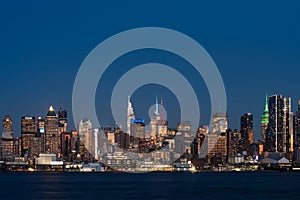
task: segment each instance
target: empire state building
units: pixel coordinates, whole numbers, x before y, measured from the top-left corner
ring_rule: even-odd
[[[131,101],[130,100],[130,96],[128,96],[128,100],[127,113],[127,132],[130,136],[132,134],[130,134],[131,132],[131,121],[135,119],[134,111],[132,105]]]

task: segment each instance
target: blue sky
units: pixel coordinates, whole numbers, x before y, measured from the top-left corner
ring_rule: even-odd
[[[14,121],[15,134],[19,136],[20,128],[20,118],[24,115],[45,115],[49,106],[53,104],[56,109],[61,105],[69,111],[70,126],[74,127],[71,110],[72,100],[72,90],[77,71],[84,59],[93,48],[108,37],[125,30],[139,27],[152,26],[170,28],[184,33],[198,41],[208,52],[214,60],[222,75],[227,90],[229,122],[231,128],[239,128],[239,118],[243,113],[250,112],[254,114],[256,139],[259,135],[259,122],[264,106],[265,93],[271,94],[275,93],[293,97],[293,110],[295,110],[297,101],[300,97],[299,77],[300,69],[300,4],[296,1],[193,1],[187,2],[181,1],[109,1],[105,2],[97,1],[82,2],[64,1],[1,1],[0,6],[0,21],[1,25],[0,38],[0,81],[1,85],[0,114],[3,118],[5,114],[10,114]],[[133,100],[137,105],[138,98],[142,93],[137,92]],[[145,104],[150,104],[152,98],[145,99]],[[144,60],[137,57],[137,63]],[[168,106],[177,105],[175,101]],[[105,123],[110,124],[109,119]],[[130,62],[125,59],[125,63]]]

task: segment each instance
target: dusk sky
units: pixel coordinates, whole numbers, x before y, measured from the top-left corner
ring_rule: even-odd
[[[260,121],[264,106],[265,94],[281,94],[292,98],[294,112],[300,95],[300,4],[296,1],[211,1],[207,3],[196,1],[177,3],[173,1],[151,1],[147,3],[139,1],[110,1],[106,3],[99,1],[92,1],[79,3],[71,1],[1,1],[0,6],[0,65],[1,69],[0,78],[1,87],[0,110],[1,121],[7,113],[13,118],[15,135],[20,135],[20,120],[22,115],[45,116],[50,105],[54,106],[57,111],[60,106],[68,110],[70,129],[74,127],[72,116],[72,90],[77,71],[88,53],[102,41],[115,34],[133,28],[153,26],[177,30],[193,38],[203,46],[214,60],[219,69],[226,87],[228,106],[229,126],[234,129],[239,127],[240,116],[247,112],[251,112],[254,116],[256,141],[260,135]],[[143,108],[155,103],[155,95],[162,96],[167,109],[177,105],[171,93],[165,89],[158,89],[153,86],[145,86],[144,94],[142,88],[133,95],[133,102],[139,116],[143,114]],[[107,79],[118,71],[118,65],[132,65],[149,61],[149,57],[171,64],[177,65],[181,62],[163,52],[150,51],[142,53],[137,51],[115,64],[115,70],[107,74]],[[96,106],[102,118],[104,125],[114,125],[109,119],[105,119],[103,108],[111,106],[101,102],[101,86],[96,96]],[[209,109],[204,106],[200,113],[203,118],[203,123],[207,123]],[[206,88],[200,96],[204,105],[209,101]],[[200,88],[204,86],[203,81],[188,76],[192,82],[199,82]],[[144,97],[146,92],[150,97]],[[175,118],[171,124],[175,125]]]

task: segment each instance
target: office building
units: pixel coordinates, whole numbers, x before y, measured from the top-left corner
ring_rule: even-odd
[[[12,120],[9,115],[6,115],[4,120],[3,121],[2,137],[2,138],[11,139],[13,138],[13,134],[12,125],[13,124]]]
[[[300,99],[298,102],[298,109],[295,114],[294,117],[294,134],[295,138],[294,139],[295,143],[295,147],[300,147]]]
[[[269,97],[269,121],[268,132],[266,142],[266,150],[272,152],[286,153],[294,151],[294,144],[293,121],[293,114],[291,111],[291,98],[283,97],[280,95],[274,95]]]
[[[240,139],[241,145],[241,151],[250,151],[250,145],[254,143],[254,139],[253,122],[253,116],[251,113],[247,113],[242,116],[241,115],[240,127],[241,141]]]
[[[52,153],[58,154],[60,152],[59,147],[59,142],[58,140],[60,139],[58,135],[58,119],[55,111],[53,107],[51,106],[48,111],[45,121],[45,153],[49,154]]]
[[[23,155],[27,154],[31,144],[31,139],[32,141],[34,137],[35,139],[36,133],[36,124],[35,117],[27,116],[25,116],[21,118],[21,131],[22,149],[22,153]]]

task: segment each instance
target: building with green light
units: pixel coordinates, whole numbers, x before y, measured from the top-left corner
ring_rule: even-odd
[[[267,138],[267,131],[269,123],[269,112],[268,97],[266,94],[265,107],[262,117],[261,124],[261,139],[262,143],[265,143]]]

